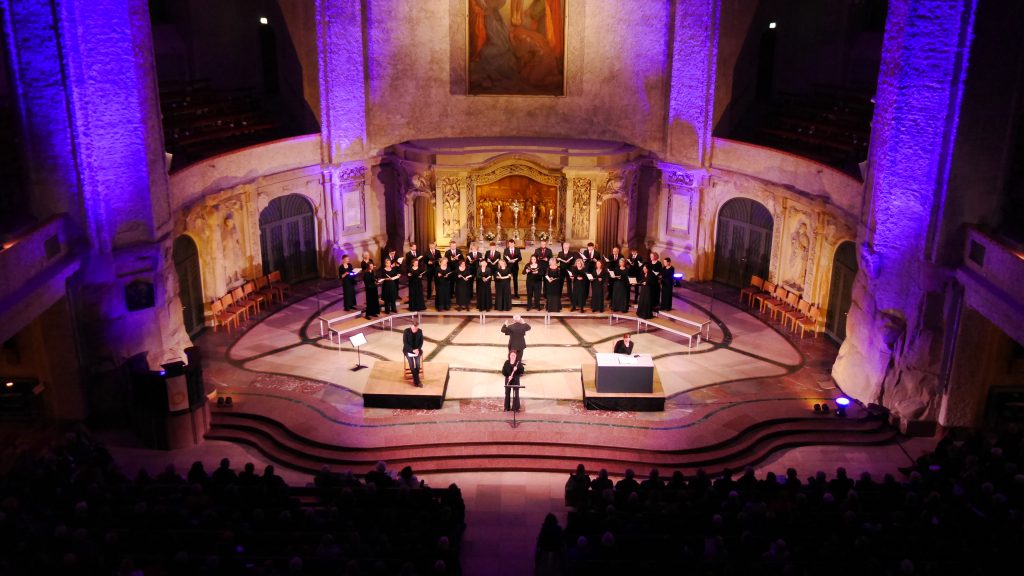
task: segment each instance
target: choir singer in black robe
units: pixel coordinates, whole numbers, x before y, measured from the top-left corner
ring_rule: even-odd
[[[356,306],[356,300],[355,287],[356,279],[353,265],[351,264],[349,255],[345,255],[342,259],[342,262],[338,269],[339,276],[343,289],[344,310],[347,311],[353,310]]]

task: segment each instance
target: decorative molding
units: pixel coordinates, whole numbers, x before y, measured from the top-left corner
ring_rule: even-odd
[[[535,167],[524,163],[516,162],[514,163],[504,164],[479,172],[474,172],[473,177],[477,185],[483,185],[492,183],[508,176],[517,175],[522,175],[541,183],[556,186],[558,185],[562,177],[560,173],[543,171]]]
[[[577,177],[572,179],[573,193],[572,226],[572,238],[590,238],[590,217],[592,181],[590,178]]]

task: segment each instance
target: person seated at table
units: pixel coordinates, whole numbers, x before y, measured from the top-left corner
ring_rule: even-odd
[[[631,340],[629,333],[626,333],[614,346],[613,354],[623,354],[628,355],[632,354],[634,344]]]

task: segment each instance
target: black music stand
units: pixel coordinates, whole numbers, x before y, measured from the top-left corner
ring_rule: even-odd
[[[518,424],[516,419],[521,403],[521,398],[519,398],[519,402],[515,402],[516,398],[512,398],[511,402],[514,402],[513,410],[513,419],[512,428],[516,428]],[[510,391],[510,394],[515,392],[518,396],[518,390],[525,389],[527,386],[516,384],[518,385],[505,384],[505,388]]]

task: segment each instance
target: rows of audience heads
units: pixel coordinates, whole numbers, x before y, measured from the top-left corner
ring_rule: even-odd
[[[845,467],[804,477],[792,467],[781,475],[770,472],[758,477],[752,469],[713,477],[703,472],[685,476],[677,471],[665,477],[655,469],[641,480],[629,469],[622,478],[612,479],[603,469],[593,476],[581,465],[566,482],[567,522],[563,529],[554,513],[545,520],[537,540],[537,573],[576,575],[639,573],[657,569],[697,574],[895,574],[1005,574],[1024,543],[1024,437],[1016,426],[997,433],[948,433],[933,452],[921,457],[913,466],[879,477],[865,472],[852,477]]]
[[[428,575],[461,573],[458,554],[465,525],[465,507],[457,485],[434,491],[417,478],[409,466],[395,473],[382,462],[360,475],[323,469],[305,486],[289,486],[272,466],[257,467],[249,462],[237,469],[226,457],[211,469],[199,461],[183,471],[170,464],[154,475],[143,468],[131,477],[122,473],[106,449],[85,432],[66,433],[43,453],[20,452],[0,479],[0,575],[81,574],[114,574],[119,576],[223,574]]]

